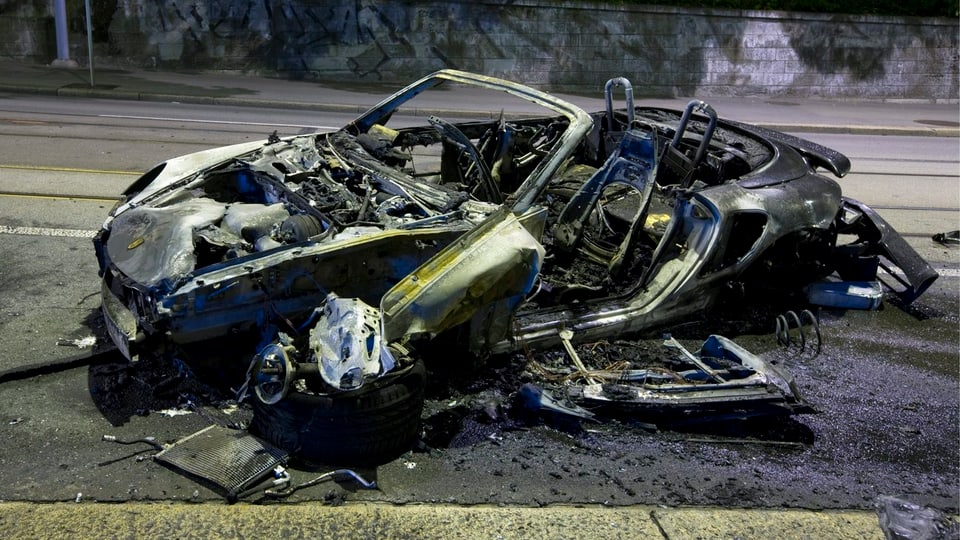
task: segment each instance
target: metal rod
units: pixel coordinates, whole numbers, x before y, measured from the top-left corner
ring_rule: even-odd
[[[88,57],[90,84],[91,88],[95,87],[94,76],[93,45],[92,34],[91,11],[90,0],[85,0],[86,24],[87,35]]]
[[[665,338],[664,343],[665,346],[677,349],[689,360],[716,382],[720,383],[724,383],[727,381],[719,375],[716,371],[711,368],[700,359],[683,347],[673,336]]]
[[[590,384],[597,384],[598,381],[589,375],[588,371],[582,362],[571,342],[573,335],[572,331],[565,329],[560,331],[559,336],[563,345],[581,376]]]

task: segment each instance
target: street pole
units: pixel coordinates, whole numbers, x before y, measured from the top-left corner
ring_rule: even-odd
[[[89,71],[90,77],[90,84],[91,88],[95,87],[94,80],[94,59],[92,34],[91,13],[90,0],[85,0],[86,21],[88,56]]]
[[[57,49],[57,58],[52,64],[57,67],[76,67],[76,63],[70,60],[67,27],[65,0],[54,0],[53,3],[55,23],[55,29]]]

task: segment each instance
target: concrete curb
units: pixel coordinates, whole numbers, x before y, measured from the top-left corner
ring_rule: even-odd
[[[59,88],[37,87],[26,87],[18,85],[0,84],[0,92],[34,95],[57,96]]]
[[[295,110],[357,114],[364,112],[368,106],[352,104],[320,103],[237,97],[225,97],[133,91],[114,89],[80,88],[71,87],[49,88],[0,84],[0,92],[55,96],[127,100],[149,102],[173,102],[193,104],[272,108]],[[768,123],[757,122],[756,125],[773,130],[796,133],[815,133],[949,137],[960,137],[960,128],[946,127],[921,127],[810,124]],[[493,118],[491,111],[475,111],[459,109],[419,109],[412,111],[405,109],[404,113],[422,116],[435,115],[453,118]]]
[[[730,538],[752,539],[779,538],[884,539],[876,514],[868,511],[750,510],[742,509],[578,506],[518,507],[503,506],[393,505],[378,503],[351,503],[335,506],[314,503],[253,505],[130,502],[121,504],[83,503],[41,504],[10,502],[0,504],[0,535],[6,538],[181,538],[291,537],[296,538],[394,538],[493,539],[534,538],[649,539]]]

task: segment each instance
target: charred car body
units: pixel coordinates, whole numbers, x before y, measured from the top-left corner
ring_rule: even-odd
[[[684,111],[636,107],[628,90],[625,110],[612,108],[612,89],[630,84],[621,78],[606,84],[607,110],[591,114],[545,93],[501,80],[449,70],[420,79],[336,132],[295,136],[204,151],[161,163],[127,189],[94,241],[103,278],[103,310],[112,339],[130,359],[145,348],[179,346],[229,336],[258,335],[261,343],[238,363],[249,366],[244,393],[253,397],[255,431],[289,451],[328,461],[384,459],[408,447],[416,435],[423,398],[424,369],[416,348],[439,336],[475,356],[512,352],[573,346],[667,325],[705,310],[734,285],[794,290],[834,272],[860,279],[874,276],[881,263],[899,280],[898,295],[911,302],[937,275],[871,208],[842,196],[838,183],[816,172],[824,168],[840,178],[850,169],[845,156],[802,139],[718,118],[708,104],[693,100]],[[586,406],[623,399],[625,385],[657,387],[669,382],[704,391],[722,387],[730,399],[714,399],[714,407],[776,406],[787,413],[800,400],[788,379],[721,339],[707,342],[689,374],[666,377],[623,372],[610,379],[584,373],[584,384],[568,396]],[[461,85],[503,93],[547,109],[542,116],[497,117],[453,123],[435,116],[419,125],[395,127],[390,121],[419,94],[441,85]],[[642,404],[642,391],[630,398]]]

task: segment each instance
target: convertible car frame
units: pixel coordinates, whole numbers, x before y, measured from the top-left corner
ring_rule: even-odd
[[[443,342],[445,363],[517,351],[569,350],[576,345],[663,328],[704,312],[733,291],[761,290],[784,295],[831,274],[852,280],[873,280],[882,266],[906,303],[918,297],[938,276],[885,221],[866,205],[842,196],[839,184],[817,170],[841,177],[851,168],[846,156],[806,140],[717,117],[711,106],[694,100],[682,111],[634,106],[629,81],[614,78],[605,86],[606,109],[592,114],[547,93],[489,77],[445,69],[416,81],[336,132],[278,138],[205,151],[163,162],[128,187],[94,241],[103,279],[103,309],[112,340],[132,360],[142,351],[171,350],[220,338],[252,340],[248,355],[235,361],[248,367],[243,396],[254,396],[254,431],[288,450],[320,460],[384,459],[409,446],[416,433],[423,397],[423,351]],[[713,338],[689,369],[631,382],[629,376],[606,384],[583,365],[574,367],[586,389],[568,394],[581,405],[642,399],[642,392],[624,392],[623,385],[695,387],[698,392],[723,391],[728,399],[704,400],[710,408],[745,410],[762,403],[765,411],[793,412],[801,401],[792,383],[729,342]],[[433,115],[417,124],[413,99],[442,85],[495,92],[543,108],[543,115],[496,113],[455,123]],[[627,107],[614,110],[612,93],[623,87]],[[731,384],[715,370],[735,373],[744,384]]]

